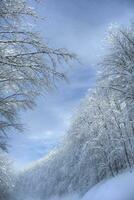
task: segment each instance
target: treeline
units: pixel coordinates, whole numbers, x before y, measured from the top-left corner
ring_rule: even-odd
[[[81,103],[80,107],[76,113],[71,126],[60,148],[53,152],[41,161],[40,161],[35,165],[22,173],[18,178],[15,190],[15,195],[18,190],[19,194],[27,194],[34,197],[37,195],[40,199],[44,199],[54,195],[63,195],[63,194],[75,192],[83,194],[91,187],[100,181],[116,175],[126,169],[132,171],[134,164],[134,27],[133,23],[129,28],[115,27],[109,32],[108,42],[109,40],[109,46],[105,57],[100,65],[100,71],[98,75],[98,80],[95,88],[89,92],[85,98]],[[23,200],[25,196],[22,195]]]
[[[64,68],[71,59],[75,58],[75,55],[71,54],[65,49],[60,48],[56,49],[51,48],[44,40],[40,34],[33,27],[40,19],[37,14],[35,9],[29,5],[38,3],[33,0],[32,4],[31,2],[26,0],[1,0],[0,3],[0,199],[3,200],[9,199],[9,186],[13,189],[13,184],[10,180],[10,167],[12,168],[7,155],[4,151],[8,151],[8,145],[9,135],[11,136],[13,132],[23,132],[24,126],[20,119],[20,111],[22,110],[33,109],[36,104],[36,98],[40,95],[46,95],[50,90],[56,86],[57,81],[66,79],[64,72]]]

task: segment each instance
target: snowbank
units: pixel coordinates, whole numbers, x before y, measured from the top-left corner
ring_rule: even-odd
[[[134,200],[134,170],[132,173],[128,172],[125,173],[109,180],[105,182],[98,184],[91,189],[86,193],[82,199],[83,200]]]
[[[91,189],[85,194],[83,198],[80,198],[79,195],[71,195],[65,196],[61,198],[59,197],[51,198],[48,200],[134,200],[134,170],[132,173],[128,172],[124,173],[113,178],[109,180],[101,182],[102,183],[98,184]]]

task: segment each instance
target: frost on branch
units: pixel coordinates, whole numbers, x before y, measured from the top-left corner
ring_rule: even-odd
[[[64,71],[65,66],[68,65],[69,61],[75,58],[75,55],[70,53],[65,49],[60,48],[58,49],[54,49],[48,46],[44,41],[38,32],[34,31],[31,27],[27,21],[33,21],[39,19],[33,7],[28,6],[27,1],[23,0],[2,0],[0,3],[0,134],[3,138],[9,129],[10,130],[14,128],[20,130],[24,129],[20,122],[18,114],[20,109],[31,109],[35,104],[37,95],[43,95],[51,89],[55,87],[58,80],[65,80],[66,78]]]

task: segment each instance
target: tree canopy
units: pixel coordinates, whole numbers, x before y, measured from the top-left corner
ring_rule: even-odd
[[[57,80],[65,80],[66,78],[64,71],[64,65],[69,61],[75,57],[75,55],[70,53],[65,49],[54,49],[48,46],[48,45],[40,35],[38,32],[33,30],[30,23],[39,18],[36,12],[33,8],[29,6],[28,1],[24,0],[2,0],[0,3],[0,128],[1,148],[5,149],[5,136],[8,130],[15,129],[22,130],[23,128],[22,124],[19,119],[19,111],[22,109],[31,109],[36,104],[36,96],[43,95],[52,88],[55,87]]]

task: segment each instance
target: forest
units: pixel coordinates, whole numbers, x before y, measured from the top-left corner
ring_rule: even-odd
[[[114,25],[109,28],[106,38],[107,43],[106,52],[98,64],[98,71],[95,86],[87,91],[86,96],[81,100],[80,104],[75,111],[71,120],[71,124],[66,133],[60,145],[53,149],[46,155],[21,171],[16,172],[13,167],[13,160],[10,158],[8,142],[12,133],[22,132],[25,128],[21,119],[21,111],[36,108],[37,98],[46,95],[58,85],[67,80],[65,69],[69,67],[70,63],[78,63],[79,59],[76,54],[71,52],[64,48],[53,48],[48,45],[37,30],[30,25],[34,23],[40,19],[35,9],[25,0],[1,0],[0,3],[0,98],[0,200],[44,200],[56,196],[60,197],[71,194],[78,194],[81,198],[88,192],[90,188],[103,181],[113,178],[126,171],[133,172],[134,162],[134,24],[131,23],[127,26]]]

